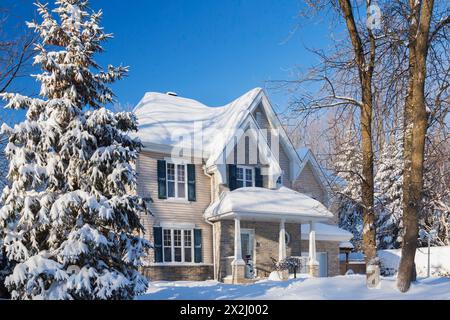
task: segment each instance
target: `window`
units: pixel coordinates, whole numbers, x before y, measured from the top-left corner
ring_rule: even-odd
[[[164,229],[163,232],[164,241],[163,242],[163,261],[167,263],[189,263],[193,262],[194,251],[193,240],[193,230],[189,229]]]
[[[238,166],[236,169],[236,180],[237,188],[248,187],[253,187],[254,185],[254,168],[250,167]]]
[[[179,164],[167,163],[166,167],[167,175],[167,194],[168,198],[176,198],[185,199],[187,194],[187,183],[186,164]]]
[[[164,240],[164,244],[163,242],[164,248],[163,252],[164,256],[164,262],[171,262],[172,260],[172,237],[171,230],[167,230],[167,229],[163,231]]]

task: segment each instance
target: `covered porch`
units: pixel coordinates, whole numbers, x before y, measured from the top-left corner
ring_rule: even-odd
[[[228,192],[224,192],[219,199],[206,210],[205,218],[214,225],[214,253],[215,279],[233,283],[245,283],[256,277],[261,278],[266,277],[273,269],[273,260],[281,261],[290,256],[301,257],[303,252],[307,252],[308,256],[302,258],[308,265],[308,271],[313,276],[318,276],[320,267],[316,252],[316,228],[319,223],[328,221],[334,216],[321,203],[305,195],[287,188],[282,188],[275,190],[259,188],[243,188]],[[302,225],[308,225],[308,248],[302,247],[302,240],[305,236],[302,232]]]

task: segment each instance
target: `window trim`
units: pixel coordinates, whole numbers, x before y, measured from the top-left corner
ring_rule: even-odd
[[[242,181],[242,185],[244,185],[240,188],[244,188],[248,186],[246,186],[247,179],[246,181],[246,170],[250,169],[252,172],[252,186],[250,187],[255,187],[256,180],[255,179],[255,167],[250,166],[236,165],[236,184],[238,181]],[[238,176],[238,170],[241,169],[243,170],[243,179],[239,179]]]
[[[174,265],[187,264],[195,264],[195,258],[194,260],[195,255],[194,234],[194,229],[190,228],[181,228],[177,227],[173,228],[164,228],[163,226],[162,231],[163,238],[162,245],[162,264]],[[179,229],[181,232],[181,247],[176,246],[181,249],[181,261],[175,261],[175,252],[174,231]],[[191,253],[191,261],[185,262],[185,231],[190,231],[191,235],[191,247],[190,245]],[[170,247],[165,246],[164,239],[164,234],[166,230],[170,230],[171,247],[170,245],[171,253],[171,261],[165,261],[165,249]]]
[[[166,184],[167,196],[167,200],[173,200],[184,201],[182,200],[188,201],[188,174],[187,169],[188,171],[187,164],[185,163],[179,163],[171,161],[166,161]],[[178,166],[183,166],[184,168],[184,188],[185,190],[184,197],[179,197],[178,194],[178,184],[180,183],[178,180]],[[174,180],[169,181],[168,166],[170,165],[174,165]],[[169,182],[173,182],[174,184],[174,197],[170,197],[169,194]]]

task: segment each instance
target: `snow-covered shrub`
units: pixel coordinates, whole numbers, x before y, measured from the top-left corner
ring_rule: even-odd
[[[288,271],[294,273],[294,277],[296,277],[297,271],[301,269],[302,268],[302,264],[301,259],[300,259],[296,257],[288,257],[280,261],[275,261],[277,260],[273,259],[272,260],[274,264],[274,271]]]
[[[130,299],[146,290],[147,280],[137,271],[150,244],[139,236],[143,229],[138,215],[146,213],[145,203],[136,194],[136,172],[133,166],[141,147],[141,141],[130,137],[128,133],[138,129],[135,114],[125,112],[114,113],[102,107],[113,100],[113,93],[107,85],[125,76],[128,68],[108,66],[107,70],[101,70],[94,60],[94,54],[103,51],[101,43],[110,38],[99,25],[103,12],[88,12],[88,2],[84,0],[58,0],[54,9],[50,10],[48,5],[37,4],[42,23],[28,23],[40,37],[34,62],[43,72],[34,76],[41,84],[40,99],[7,93],[3,95],[11,109],[27,109],[26,120],[12,128],[4,125],[1,131],[9,137],[6,153],[10,163],[8,175],[11,185],[5,187],[2,196],[3,206],[0,211],[0,230],[7,259],[14,267],[5,282],[14,299]]]

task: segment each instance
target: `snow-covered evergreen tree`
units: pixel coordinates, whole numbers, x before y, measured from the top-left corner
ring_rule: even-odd
[[[339,226],[344,229],[350,232],[354,235],[352,242],[357,250],[362,248],[362,238],[363,222],[361,202],[361,185],[362,163],[362,156],[356,136],[355,130],[350,130],[344,135],[344,140],[339,147],[335,158],[333,162],[336,178],[333,189],[338,198],[339,206]]]
[[[132,165],[141,147],[140,141],[130,137],[127,133],[137,129],[136,117],[131,113],[113,113],[102,107],[113,100],[113,94],[108,85],[126,74],[127,68],[109,66],[105,72],[94,62],[94,55],[102,51],[102,42],[110,38],[99,25],[103,12],[89,12],[87,0],[58,0],[53,10],[47,5],[37,4],[42,23],[28,23],[40,36],[41,42],[36,46],[37,54],[34,61],[43,71],[34,77],[41,83],[40,99],[6,93],[4,97],[8,102],[7,107],[14,109],[27,109],[26,120],[12,128],[3,125],[3,132],[9,136],[6,153],[10,161],[8,177],[12,184],[4,189],[2,199],[4,205],[0,212],[0,228],[3,232],[4,247],[9,261],[14,267],[5,284],[16,299],[130,299],[146,290],[147,280],[137,271],[150,244],[138,236],[142,228],[138,215],[146,211],[142,199],[135,195],[136,173]]]
[[[403,188],[403,138],[401,134],[397,136],[393,135],[391,140],[385,145],[377,162],[377,171],[375,177],[375,196],[377,219],[376,223],[377,227],[377,245],[379,249],[387,249],[400,248],[402,241],[402,236]]]
[[[445,156],[450,150],[450,144],[443,143],[438,150],[429,146],[425,158],[424,185],[424,193],[422,203],[422,213],[419,222],[419,227],[427,232],[435,230],[437,234],[432,240],[432,245],[439,246],[450,245],[450,163]],[[427,246],[427,240],[423,239],[422,245]]]
[[[357,203],[361,203],[361,188],[362,166],[362,156],[358,141],[356,139],[356,134],[353,130],[349,130],[346,134],[343,142],[337,151],[337,154],[334,160],[334,170],[337,174],[338,180],[344,182],[338,185],[338,193],[348,198],[352,201]]]
[[[355,251],[363,251],[363,241],[362,237],[363,225],[364,225],[362,208],[359,204],[349,200],[348,198],[341,197],[339,205],[339,227],[352,233],[353,235],[351,242],[354,246]]]

